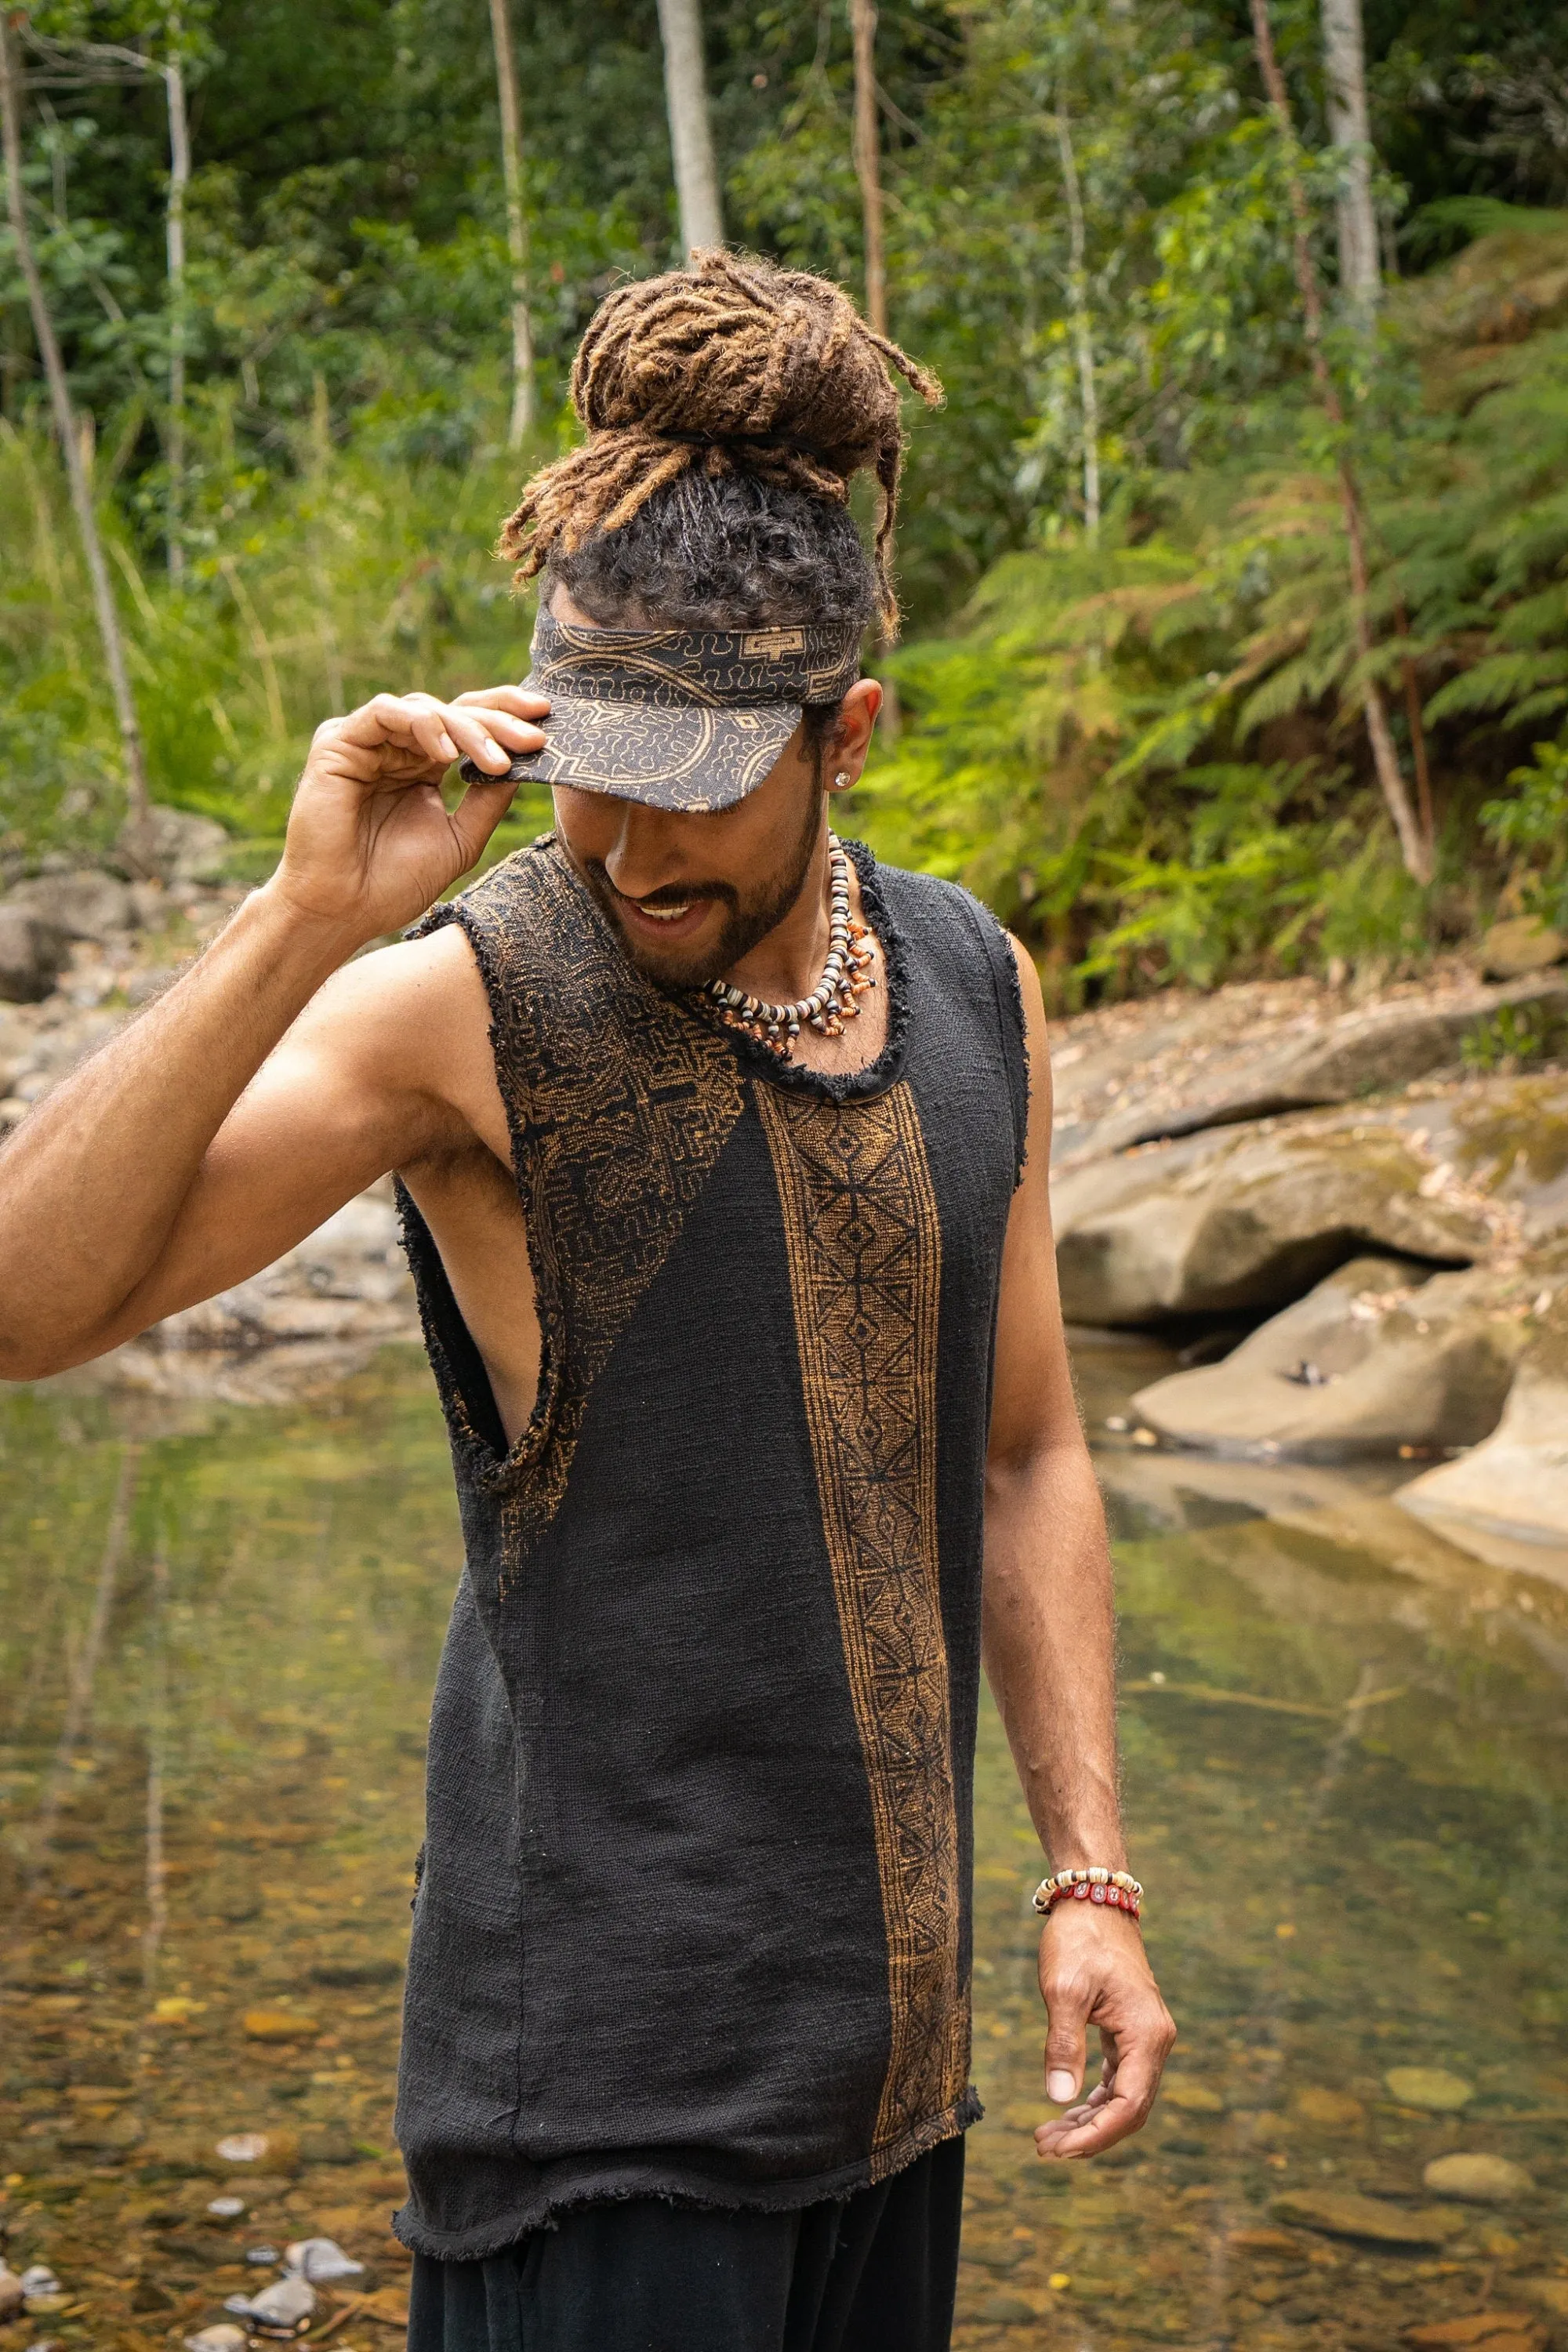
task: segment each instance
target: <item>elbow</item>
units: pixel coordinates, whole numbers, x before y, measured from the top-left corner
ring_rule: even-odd
[[[114,1337],[57,1331],[34,1333],[0,1329],[0,1382],[18,1385],[45,1379],[88,1361],[108,1351],[115,1343]]]

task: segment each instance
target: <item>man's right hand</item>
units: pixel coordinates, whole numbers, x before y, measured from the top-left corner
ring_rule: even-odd
[[[513,755],[537,751],[546,740],[538,722],[550,709],[547,698],[505,684],[460,695],[448,703],[422,693],[378,696],[360,709],[319,726],[292,805],[282,859],[267,894],[297,915],[364,940],[404,928],[475,864],[517,789],[504,779]],[[447,809],[439,785],[447,768],[463,756],[499,779],[471,784],[455,807]]]

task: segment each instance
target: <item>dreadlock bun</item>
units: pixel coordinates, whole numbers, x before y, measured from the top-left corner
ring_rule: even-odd
[[[874,552],[879,614],[889,635],[898,622],[889,563],[904,441],[895,371],[931,408],[942,404],[942,386],[895,344],[868,327],[839,288],[818,277],[712,248],[695,252],[690,268],[625,285],[605,299],[587,328],[574,363],[571,397],[588,436],[578,447],[532,478],[502,532],[501,551],[517,559],[519,583],[541,572],[555,550],[570,555],[590,532],[614,533],[663,487],[695,467],[715,477],[737,471],[845,505],[856,472],[871,470],[882,492]]]

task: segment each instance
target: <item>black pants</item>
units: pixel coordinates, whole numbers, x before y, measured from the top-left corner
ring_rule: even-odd
[[[647,2198],[572,2209],[554,2229],[535,2231],[504,2253],[483,2261],[447,2263],[415,2256],[407,2352],[947,2352],[952,2328],[961,2219],[964,2142],[955,2137],[889,2179],[843,2200],[776,2214],[686,2207]]]

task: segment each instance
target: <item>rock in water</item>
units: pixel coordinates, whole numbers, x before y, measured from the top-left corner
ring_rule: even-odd
[[[343,2278],[363,2274],[364,2265],[352,2258],[330,2238],[320,2237],[291,2243],[286,2248],[285,2260],[289,2270],[300,2273],[313,2285],[321,2285]]]
[[[242,2019],[243,2030],[248,2039],[272,2043],[290,2042],[316,2037],[321,2029],[317,2021],[307,2016],[278,2009],[258,2007],[247,2011]]]
[[[8,2268],[0,2258],[0,2325],[16,2316],[23,2309],[26,2298],[26,2293],[21,2278]]]
[[[242,2132],[226,2136],[215,2144],[215,2152],[226,2162],[247,2164],[258,2161],[268,2154],[270,2143],[267,2135],[250,2132]]]
[[[1269,2210],[1276,2220],[1342,2238],[1401,2246],[1441,2246],[1463,2226],[1453,2214],[1435,2210],[1413,2210],[1351,2191],[1303,2190],[1283,2194],[1273,2200]]]
[[[1388,2092],[1398,2105],[1436,2114],[1458,2113],[1474,2095],[1473,2086],[1448,2071],[1436,2067],[1408,2066],[1392,2068],[1384,2078]]]
[[[1169,1442],[1229,1457],[1329,1462],[1396,1454],[1403,1445],[1429,1450],[1474,1445],[1496,1427],[1529,1334],[1521,1321],[1495,1315],[1495,1280],[1482,1270],[1429,1277],[1430,1267],[1404,1259],[1357,1257],[1335,1271],[1300,1300],[1258,1328],[1220,1363],[1172,1374],[1139,1392],[1133,1403],[1145,1422]]]
[[[1520,917],[1495,924],[1483,937],[1480,953],[1481,968],[1487,979],[1510,980],[1542,971],[1563,961],[1568,954],[1568,943],[1559,932],[1534,917]]]
[[[1188,2113],[1219,2114],[1225,2111],[1225,2099],[1210,2086],[1189,2078],[1166,2074],[1161,2087],[1160,2097],[1166,2105]]]
[[[268,2327],[292,2328],[313,2313],[318,2300],[315,2289],[302,2276],[290,2273],[252,2296],[233,2295],[226,2299],[224,2308],[237,2316],[248,2317]]]
[[[1337,2131],[1355,2131],[1366,2122],[1363,2104],[1352,2095],[1326,2086],[1304,2085],[1294,2093],[1290,2103],[1293,2112],[1309,2125]]]
[[[1507,2204],[1531,2194],[1534,2185],[1531,2176],[1521,2166],[1500,2156],[1479,2152],[1452,2152],[1428,2162],[1423,2173],[1423,2185],[1433,2194],[1447,2199],[1486,2204]]]
[[[241,2327],[226,2323],[217,2323],[183,2339],[186,2352],[244,2352],[247,2342],[246,2331]]]
[[[1418,2352],[1468,2352],[1471,2347],[1480,2352],[1541,2352],[1543,2337],[1542,2329],[1527,2314],[1509,2311],[1489,2311],[1453,2319],[1412,2326],[1405,2331],[1405,2341]]]
[[[20,2284],[24,2294],[28,2301],[51,2299],[64,2293],[60,2282],[47,2263],[38,2263],[30,2266],[20,2274]]]
[[[1562,1557],[1568,1549],[1568,1343],[1558,1328],[1521,1363],[1495,1433],[1467,1454],[1427,1472],[1399,1489],[1394,1500],[1453,1542],[1504,1567],[1531,1570],[1532,1550],[1540,1555],[1540,1572],[1563,1576]]]

